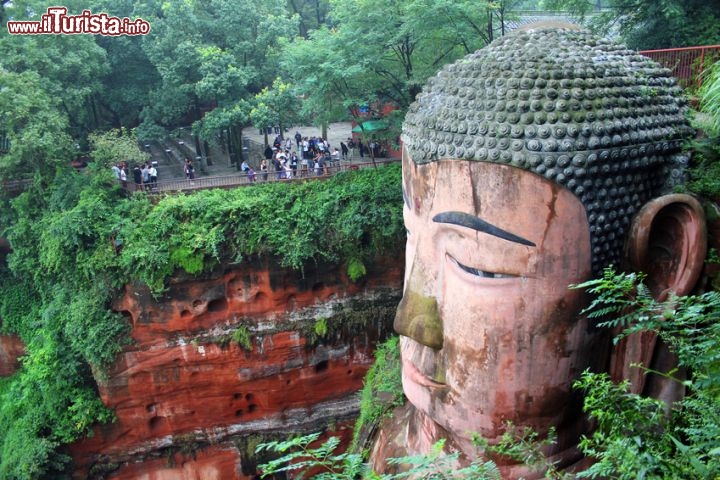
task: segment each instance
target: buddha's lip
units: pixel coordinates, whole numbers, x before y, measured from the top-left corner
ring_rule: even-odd
[[[404,358],[402,362],[403,368],[403,372],[406,377],[414,383],[418,385],[430,388],[442,388],[446,386],[445,384],[437,382],[429,378],[425,375],[416,367],[414,363]]]

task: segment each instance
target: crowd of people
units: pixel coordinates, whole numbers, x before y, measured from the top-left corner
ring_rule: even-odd
[[[132,170],[133,182],[136,190],[151,190],[157,188],[158,173],[155,162],[146,162],[142,164],[135,164]],[[112,165],[111,169],[114,175],[120,182],[124,188],[128,188],[128,178],[129,162],[121,162]]]
[[[381,156],[379,143],[372,141],[367,144],[349,137],[344,141],[340,141],[338,146],[332,148],[327,139],[317,136],[302,136],[298,130],[293,136],[284,137],[278,133],[272,144],[266,146],[262,157],[258,158],[254,168],[248,160],[243,160],[240,169],[250,183],[272,179],[277,180],[304,177],[328,175],[344,161],[351,161],[357,153],[361,159],[368,155]],[[132,169],[132,180],[135,190],[156,190],[158,178],[157,162],[146,162],[134,165]],[[121,183],[124,188],[128,188],[129,162],[121,162],[111,166],[114,175]],[[184,158],[183,171],[186,179],[192,182],[195,178],[195,168],[190,158]]]
[[[351,138],[340,142],[340,147],[332,148],[327,140],[321,137],[311,136],[303,136],[297,131],[293,137],[284,138],[278,134],[272,145],[266,145],[263,157],[259,161],[260,179],[267,180],[271,174],[277,179],[289,179],[299,177],[328,175],[331,167],[337,167],[343,160],[348,161],[354,153],[355,144]],[[245,161],[242,167],[243,172],[254,172]]]

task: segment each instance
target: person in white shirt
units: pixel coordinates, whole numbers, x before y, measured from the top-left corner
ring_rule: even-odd
[[[151,164],[148,173],[149,173],[150,181],[151,188],[154,189],[157,187],[157,177],[158,173],[157,170],[153,164]]]

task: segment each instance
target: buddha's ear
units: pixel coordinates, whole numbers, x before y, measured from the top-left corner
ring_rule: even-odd
[[[671,290],[680,296],[689,294],[700,277],[706,253],[707,245],[705,216],[701,205],[697,200],[687,194],[671,194],[653,200],[644,206],[633,219],[626,246],[626,259],[629,269],[647,273],[646,283],[657,300],[663,301]]]

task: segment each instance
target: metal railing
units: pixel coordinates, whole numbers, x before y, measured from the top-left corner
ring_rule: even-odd
[[[12,195],[16,195],[21,193],[32,183],[32,179],[19,179],[15,180],[5,180],[0,183],[0,191],[7,194]]]
[[[350,163],[346,161],[328,162],[323,169],[305,168],[298,164],[298,169],[288,177],[285,171],[277,172],[273,170],[266,173],[256,172],[250,175],[241,172],[231,175],[200,177],[192,179],[185,179],[181,178],[155,182],[155,184],[135,184],[127,181],[125,187],[129,191],[144,191],[148,194],[152,195],[190,191],[213,188],[230,188],[255,185],[259,183],[280,182],[287,182],[326,179],[340,172],[368,168],[372,168],[376,165],[380,167],[400,161],[400,159],[384,158],[375,160],[375,164],[370,162],[362,163]]]
[[[679,85],[684,88],[694,90],[700,88],[704,79],[704,72],[717,61],[720,61],[720,45],[714,45],[710,46],[706,46],[640,51],[639,53],[650,58],[665,67],[671,70],[672,74],[677,80]]]

